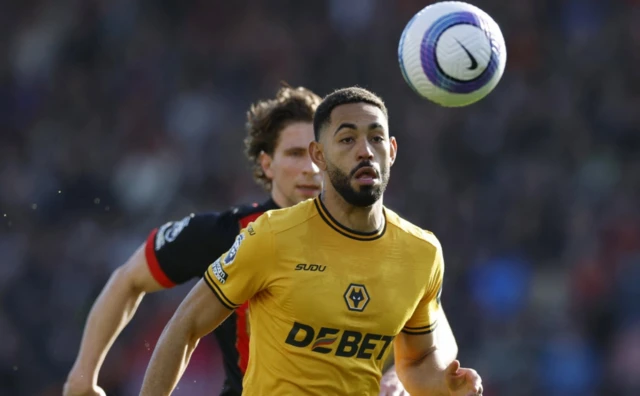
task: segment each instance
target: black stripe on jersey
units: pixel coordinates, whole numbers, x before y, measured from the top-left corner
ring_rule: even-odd
[[[372,241],[378,239],[384,235],[387,227],[386,215],[385,215],[383,227],[375,231],[366,233],[357,231],[344,226],[335,220],[327,210],[319,197],[314,199],[314,203],[320,216],[325,222],[328,225],[337,232],[346,237],[357,240],[364,241]]]
[[[232,303],[224,294],[222,291],[211,277],[207,270],[205,274],[205,281],[210,288],[223,305],[227,308],[231,310],[237,309],[240,305]]]
[[[434,331],[437,327],[437,321],[430,325],[416,328],[414,327],[404,327],[401,331],[407,334],[416,335],[428,334]]]

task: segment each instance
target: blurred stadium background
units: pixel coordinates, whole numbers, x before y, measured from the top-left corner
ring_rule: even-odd
[[[281,80],[308,87],[323,96],[335,88],[357,84],[379,93],[389,105],[392,131],[399,140],[399,154],[385,203],[412,221],[435,232],[443,243],[447,268],[443,301],[458,339],[462,364],[476,368],[484,378],[486,396],[640,395],[640,29],[640,0],[472,0],[500,23],[509,46],[505,78],[487,99],[466,109],[446,110],[417,98],[401,78],[396,55],[397,41],[407,20],[430,1],[402,0],[244,0],[222,1],[190,0],[21,0],[0,3],[0,395],[58,395],[75,356],[88,309],[111,272],[141,243],[151,228],[194,211],[216,210],[265,196],[253,182],[242,152],[244,114],[250,102],[273,95]],[[158,335],[192,283],[166,293],[149,296],[105,363],[100,382],[110,395],[135,395]],[[216,345],[209,339],[203,343],[175,395],[214,394],[222,375]]]

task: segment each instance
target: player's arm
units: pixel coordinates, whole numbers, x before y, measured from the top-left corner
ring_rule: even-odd
[[[441,319],[438,320],[438,325],[434,331],[436,338],[441,346],[441,350],[443,354],[444,360],[449,361],[455,360],[458,350],[456,341],[443,309]],[[381,387],[380,396],[387,396],[403,394],[404,387],[398,376],[395,365],[394,358],[394,349],[392,344],[392,351],[384,365],[383,370],[384,374],[381,379]]]
[[[107,354],[116,339],[132,318],[145,294],[168,288],[200,275],[214,257],[207,251],[198,251],[195,246],[205,235],[211,239],[210,231],[218,224],[217,214],[184,217],[181,221],[168,223],[158,229],[151,232],[145,244],[141,245],[125,264],[114,271],[109,280],[94,303],[87,319],[78,355],[65,384],[63,394],[67,396],[101,394],[97,382],[100,369]],[[190,260],[191,266],[185,265],[184,259]]]
[[[233,311],[221,303],[214,295],[205,280],[200,280],[183,301],[165,328],[155,348],[145,375],[140,395],[158,396],[171,394],[187,366],[191,356],[201,338],[215,329]]]
[[[150,396],[169,395],[177,384],[188,364],[190,357],[200,338],[212,331],[236,308],[262,290],[267,288],[275,251],[266,213],[240,233],[230,250],[208,267],[203,279],[193,289],[180,306],[166,327],[156,346],[144,378],[141,394]]]
[[[399,379],[394,365],[393,364],[385,369],[382,377],[380,383],[380,389],[379,396],[392,396],[405,395],[406,393],[404,387],[402,383]]]
[[[154,279],[149,270],[145,256],[143,244],[128,260],[125,264],[115,270],[95,302],[87,319],[78,355],[64,387],[64,394],[70,396],[74,395],[95,394],[100,391],[97,387],[98,373],[109,350],[119,334],[135,314],[137,308],[145,293],[151,292],[162,289],[161,285]]]
[[[438,244],[426,291],[412,317],[407,323],[402,331],[396,338],[394,347],[396,371],[406,390],[413,396],[427,395],[432,396],[472,396],[482,392],[481,379],[473,369],[462,369],[456,359],[457,349],[455,339],[440,303],[444,269],[441,249]]]
[[[458,370],[455,361],[458,351],[455,338],[443,311],[438,321],[438,326],[431,334],[414,335],[402,332],[395,341],[395,350],[396,368],[399,377],[408,392],[412,395],[473,395],[466,385],[475,386],[481,384],[463,384],[465,370],[469,369]],[[451,390],[448,381],[457,386]],[[460,375],[454,375],[460,370]],[[455,393],[457,389],[461,393]]]

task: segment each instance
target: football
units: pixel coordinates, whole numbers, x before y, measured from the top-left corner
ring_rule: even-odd
[[[462,107],[478,101],[488,95],[497,85],[502,77],[506,63],[506,49],[503,35],[499,26],[489,15],[477,7],[467,3],[454,1],[444,1],[429,5],[417,13],[407,24],[401,36],[398,49],[399,64],[404,79],[417,94],[439,105],[446,107]]]

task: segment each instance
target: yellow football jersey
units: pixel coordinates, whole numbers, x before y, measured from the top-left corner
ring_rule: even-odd
[[[222,304],[233,310],[249,299],[251,324],[250,357],[244,380],[244,395],[378,395],[382,367],[396,335],[401,331],[414,334],[434,331],[440,308],[439,299],[444,270],[440,244],[434,235],[411,224],[385,208],[385,225],[375,233],[359,233],[337,223],[325,209],[320,199],[316,198],[286,209],[267,212],[240,232],[231,249],[209,267],[204,278]]]

